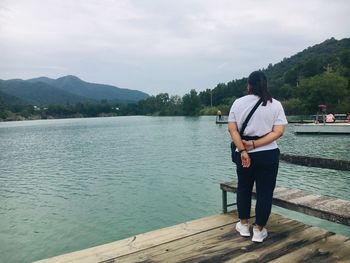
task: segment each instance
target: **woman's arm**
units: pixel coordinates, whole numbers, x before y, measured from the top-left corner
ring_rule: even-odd
[[[231,136],[231,138],[234,143],[239,151],[245,148],[242,141],[241,137],[238,131],[237,124],[234,122],[229,122],[228,125],[228,130]]]
[[[232,140],[236,146],[239,152],[240,151],[241,152],[241,156],[242,166],[248,168],[250,165],[250,158],[246,149],[242,141],[240,134],[239,134],[236,122],[229,122],[228,125],[228,130],[230,134]]]
[[[244,146],[247,150],[251,150],[265,145],[270,143],[276,140],[282,136],[283,136],[285,128],[285,126],[283,125],[274,125],[272,131],[261,138],[258,139],[253,141],[247,141],[243,140],[243,144]]]

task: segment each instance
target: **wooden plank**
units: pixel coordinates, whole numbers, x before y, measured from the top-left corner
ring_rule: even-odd
[[[125,263],[130,262],[199,262],[203,260],[211,260],[208,262],[218,262],[229,256],[234,257],[246,253],[247,248],[253,244],[249,238],[242,237],[234,230],[235,223],[220,228],[214,229],[191,236],[179,239],[172,242],[124,256],[113,259],[111,262]],[[279,232],[287,230],[282,226],[289,225],[288,232],[292,229],[296,232],[309,227],[301,223],[288,219],[274,213],[269,224],[274,227],[274,231]]]
[[[305,228],[300,231],[293,231],[293,229],[286,234],[283,230],[281,233],[274,233],[261,244],[256,244],[255,247],[248,251],[244,254],[239,256],[240,257],[233,258],[225,262],[260,262],[258,263],[270,262],[293,252],[306,246],[314,243],[334,234],[321,229],[313,227],[308,227],[310,228]],[[279,240],[274,241],[275,236]],[[284,238],[280,238],[280,235],[284,236]]]
[[[173,262],[223,262],[227,261],[234,258],[236,263],[236,259],[242,256],[246,259],[247,252],[254,250],[258,246],[260,246],[260,244],[253,243],[250,238],[246,238],[238,236],[235,232],[234,235],[228,236],[226,238],[218,239],[216,244],[210,247],[206,247],[202,248],[200,247],[191,254],[179,254]],[[278,221],[283,225],[291,222],[291,220],[279,217],[272,216],[269,225],[271,225],[271,230],[274,225],[279,233],[281,229]],[[296,231],[308,226],[295,222],[295,224],[291,225],[290,229],[294,229]],[[277,242],[279,241],[275,240]]]
[[[296,189],[292,189],[283,187],[276,187],[273,198],[273,204],[284,208],[320,218],[323,219],[334,222],[350,226],[350,201],[346,200],[339,199],[332,197],[319,195]],[[230,192],[237,192],[237,182],[221,183],[220,185],[221,189]],[[254,187],[253,192],[253,197],[256,198],[256,191]]]
[[[221,227],[238,221],[237,211],[232,213],[223,215],[216,215],[183,223],[178,225],[165,228],[138,235],[125,239],[107,244],[102,245],[79,251],[70,253],[47,259],[37,261],[37,263],[50,263],[79,262],[89,263],[92,262],[101,262],[128,254],[155,246],[181,238],[193,235],[211,229]]]
[[[294,189],[282,187],[276,187],[274,193],[273,197],[277,199],[292,199],[301,198],[307,196],[312,195],[312,193],[307,192],[299,190],[300,189]]]
[[[232,214],[223,214],[200,219],[135,236],[127,239],[85,250],[72,253],[46,260],[40,262],[102,262],[109,263],[116,262],[120,263],[139,262],[149,263],[154,262],[164,262],[168,263],[177,262],[209,262],[269,262],[274,260],[278,262],[297,262],[294,258],[300,259],[299,262],[330,262],[336,259],[343,260],[349,259],[350,247],[349,238],[339,236],[316,227],[310,226],[274,213],[270,217],[268,224],[269,237],[262,243],[254,243],[248,238],[241,237],[234,229],[235,224],[238,220],[236,212]],[[322,260],[317,261],[317,257]]]
[[[279,263],[292,262],[350,262],[350,242],[349,238],[344,236],[338,235],[334,235],[325,238],[301,248],[272,261],[271,262]]]
[[[239,239],[239,235],[234,230],[234,223],[230,224],[223,227],[200,233],[196,235],[191,236],[176,240],[172,242],[162,244],[156,247],[134,253],[113,259],[114,261],[119,263],[138,262],[152,261],[153,262],[164,262],[166,258],[166,262],[172,262],[180,260],[181,257],[188,254],[192,255],[200,246],[203,250],[211,247],[219,245],[218,238],[225,235],[234,235]]]
[[[272,243],[278,243],[282,241],[288,235],[288,231],[299,232],[310,226],[304,225],[295,221],[292,224],[292,221],[288,219],[284,219],[276,215],[271,215],[271,221],[269,224],[270,236],[264,243],[260,244],[255,243],[250,240],[250,238],[245,238],[241,237],[238,241],[230,240],[215,247],[209,250],[204,251],[204,253],[199,253],[188,258],[180,262],[226,262],[232,260],[232,262],[248,261],[254,257],[253,251],[257,251],[260,247],[262,251],[266,250],[268,246]],[[289,224],[290,226],[287,230],[284,226]],[[243,239],[244,241],[243,247],[241,244]],[[279,235],[274,234],[279,232]],[[277,223],[280,222],[281,224]]]
[[[239,239],[242,239],[239,235],[234,228],[236,221],[232,221],[232,223],[219,228],[215,228],[190,236],[182,238],[147,249],[130,254],[120,257],[115,258],[108,262],[116,262],[120,263],[137,262],[178,262],[180,258],[184,255],[188,254],[192,255],[194,251],[198,246],[202,252],[207,247],[216,246],[226,238],[230,238],[234,236]],[[242,238],[248,242],[249,239]],[[220,240],[216,239],[220,238]]]

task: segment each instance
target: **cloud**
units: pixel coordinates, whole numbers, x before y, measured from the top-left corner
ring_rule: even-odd
[[[73,1],[63,0],[2,0],[0,7],[0,54],[2,58],[0,62],[1,78],[27,78],[45,75],[56,77],[66,74],[75,74],[88,81],[108,83],[129,88],[142,90],[154,94],[165,92],[181,95],[193,88],[200,90],[211,88],[218,83],[245,76],[253,70],[267,66],[319,42],[331,37],[339,39],[349,36],[350,27],[347,21],[350,4],[346,1],[311,0],[307,1],[249,0],[179,0],[175,1],[147,0],[142,1],[138,0],[79,0]]]

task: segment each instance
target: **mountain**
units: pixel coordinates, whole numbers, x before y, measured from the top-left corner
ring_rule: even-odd
[[[332,72],[340,71],[344,68],[348,69],[350,66],[350,38],[346,38],[338,40],[331,38],[319,44],[307,48],[300,52],[273,65],[270,64],[264,71],[269,79],[272,81],[272,84],[276,83],[277,85],[286,84],[296,86],[299,81],[304,78],[309,78],[320,74],[327,71]],[[349,73],[343,72],[340,74],[346,75]]]
[[[8,94],[1,91],[0,92],[0,105],[14,105],[22,104],[25,103],[16,97],[9,95]]]
[[[104,100],[120,102],[122,103],[135,102],[149,97],[149,95],[140,91],[127,89],[123,89],[110,85],[98,84],[86,82],[75,76],[70,75],[56,79],[44,77],[35,78],[27,80],[16,79],[10,80],[0,80],[0,91],[7,94],[18,98],[29,103],[42,105],[53,104],[73,104],[78,102],[93,101],[99,101]]]
[[[131,102],[136,102],[140,100],[145,99],[149,97],[149,95],[143,92],[135,90],[125,89],[120,88],[110,85],[90,83],[82,80],[75,76],[69,75],[56,79],[51,79],[46,77],[42,77],[28,80],[30,82],[43,82],[65,91],[84,97],[94,100],[111,100]]]
[[[319,44],[307,48],[288,58],[283,58],[280,62],[273,65],[269,64],[267,68],[261,70],[267,75],[269,90],[273,97],[281,101],[287,114],[313,114],[317,109],[319,104],[326,104],[329,111],[338,112],[350,112],[350,38],[346,38],[338,40],[331,38]],[[206,90],[199,93],[201,104],[208,107],[212,105],[219,106],[222,112],[228,112],[233,101],[237,98],[246,95],[247,77],[230,81],[226,83],[219,83],[215,88]]]
[[[43,82],[31,82],[23,80],[18,79],[14,79],[5,81],[0,79],[0,91],[10,96],[12,96],[18,99],[31,104],[37,105],[58,104],[75,103],[83,101],[87,101],[89,99],[65,91],[54,87],[50,85]]]

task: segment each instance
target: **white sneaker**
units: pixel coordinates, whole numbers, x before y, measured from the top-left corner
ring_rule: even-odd
[[[250,236],[249,225],[250,224],[241,224],[241,222],[238,222],[236,225],[236,229],[240,234],[241,236],[248,237]]]
[[[268,229],[264,228],[260,231],[259,230],[257,227],[254,227],[253,230],[253,236],[252,241],[255,242],[263,242],[263,241],[268,235],[267,230]]]

